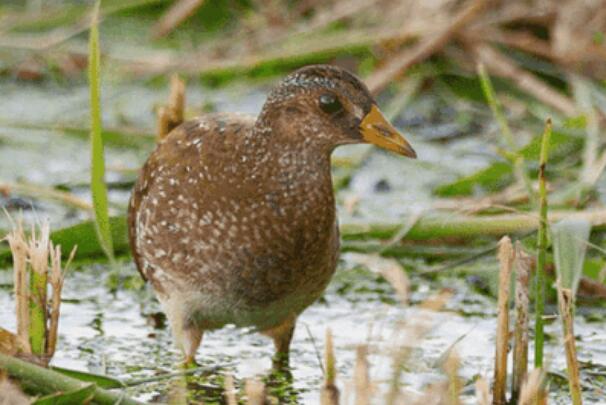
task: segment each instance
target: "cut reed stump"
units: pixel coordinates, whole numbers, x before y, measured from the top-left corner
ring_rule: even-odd
[[[506,236],[500,240],[499,247],[498,257],[500,264],[498,304],[498,312],[496,341],[493,396],[493,405],[503,405],[507,404],[506,395],[507,369],[508,338],[509,334],[509,299],[511,274],[515,255],[510,238]]]
[[[340,393],[335,384],[336,378],[336,360],[334,354],[333,340],[330,328],[326,329],[325,346],[325,380],[320,392],[320,401],[321,405],[338,405],[339,403]]]
[[[569,387],[573,405],[581,405],[582,401],[581,388],[579,370],[579,366],[577,358],[574,331],[574,296],[572,290],[561,287],[559,279],[557,283],[558,303],[562,323],[566,356]]]
[[[516,273],[515,296],[515,312],[516,316],[514,334],[514,342],[512,388],[512,398],[518,398],[520,394],[522,383],[526,377],[528,365],[529,313],[529,282],[531,270],[534,262],[533,258],[524,251],[520,242],[517,241],[515,247],[515,267]]]
[[[21,220],[13,225],[13,230],[6,237],[13,256],[14,285],[16,302],[17,331],[16,336],[20,346],[19,354],[34,359],[44,365],[48,364],[54,353],[57,341],[61,296],[64,277],[61,261],[61,247],[53,245],[50,239],[50,227],[48,222],[43,223],[38,230],[33,226],[29,237],[27,239]],[[75,245],[65,266],[67,268],[75,253]],[[51,292],[50,297],[47,292],[49,284]]]
[[[185,82],[176,74],[171,77],[169,101],[168,99],[168,105],[159,107],[157,114],[157,141],[160,141],[166,137],[170,132],[184,121],[185,101]]]

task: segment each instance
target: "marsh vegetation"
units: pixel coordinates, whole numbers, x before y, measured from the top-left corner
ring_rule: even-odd
[[[1,3],[0,10],[0,203],[5,213],[0,220],[0,269],[0,395],[0,401],[55,403],[111,402],[238,403],[410,404],[423,403],[606,403],[606,262],[604,237],[606,228],[606,142],[606,1],[405,1],[393,0],[277,1],[105,0],[99,3],[51,0]],[[230,327],[206,335],[197,369],[182,371],[161,308],[134,268],[127,245],[125,211],[136,173],[160,137],[181,121],[210,111],[258,112],[270,87],[293,68],[312,63],[332,63],[353,70],[364,79],[387,115],[415,146],[419,160],[405,160],[365,145],[339,147],[333,158],[333,178],[341,227],[342,251],[337,273],[323,297],[303,314],[292,345],[291,376],[270,374],[271,346],[266,338]]]

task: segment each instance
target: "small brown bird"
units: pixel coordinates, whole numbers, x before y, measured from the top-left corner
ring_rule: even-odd
[[[228,324],[254,328],[274,339],[278,364],[286,365],[297,316],[322,294],[335,270],[339,249],[339,237],[331,175],[330,154],[339,145],[368,142],[411,158],[417,157],[409,143],[384,118],[365,85],[351,73],[333,66],[317,65],[300,69],[289,75],[271,91],[258,118],[228,113],[208,114],[182,124],[161,141],[144,166],[134,188],[129,207],[129,237],[136,265],[143,277],[151,282],[169,320],[176,343],[184,354],[186,363],[192,363],[204,331],[216,329]]]

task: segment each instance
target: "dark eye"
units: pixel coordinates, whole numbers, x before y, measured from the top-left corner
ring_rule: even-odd
[[[332,114],[341,111],[343,107],[337,97],[331,94],[322,94],[319,98],[319,103],[320,107],[324,112]]]

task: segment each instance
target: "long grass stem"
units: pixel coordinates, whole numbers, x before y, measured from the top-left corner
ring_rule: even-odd
[[[545,295],[545,272],[546,252],[548,240],[547,230],[548,224],[548,220],[547,216],[548,210],[546,179],[545,171],[548,159],[548,154],[549,142],[552,130],[551,118],[546,121],[542,141],[540,155],[539,178],[540,218],[538,232],[538,243],[536,277],[535,312],[535,345],[534,362],[535,368],[543,368],[544,325],[543,319]]]
[[[518,149],[510,128],[497,98],[490,78],[483,64],[480,63],[477,68],[481,86],[483,93],[492,112],[499,126],[502,135],[507,145],[509,152],[513,154],[513,159],[514,173],[518,181],[524,185],[530,201],[536,204],[536,199],[532,188],[532,184],[526,172],[524,159],[521,154],[514,152]]]

